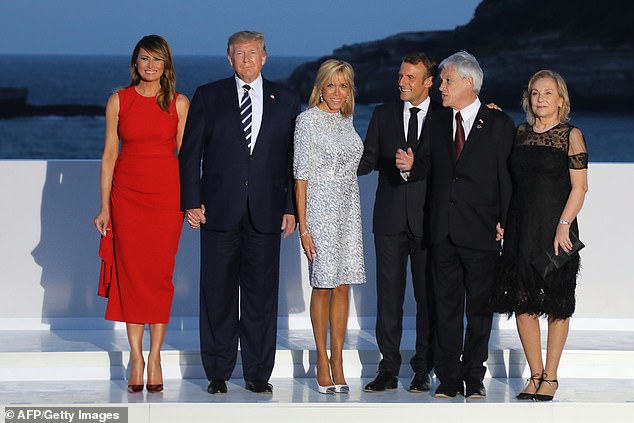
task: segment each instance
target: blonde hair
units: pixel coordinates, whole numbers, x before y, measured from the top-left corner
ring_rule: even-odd
[[[164,63],[164,70],[160,80],[161,89],[157,95],[156,101],[160,108],[167,112],[175,96],[176,76],[173,65],[171,50],[166,40],[158,35],[149,35],[142,38],[136,45],[131,56],[130,69],[131,80],[128,87],[136,86],[141,82],[141,78],[136,67],[136,63],[141,49],[145,49],[149,53],[161,58]]]
[[[354,112],[355,100],[354,71],[351,65],[347,62],[335,59],[328,59],[322,63],[318,70],[316,78],[309,100],[309,107],[316,107],[321,101],[321,92],[325,85],[331,81],[337,75],[341,75],[350,89],[350,96],[342,106],[340,112],[345,117],[351,116]]]
[[[530,78],[527,89],[523,92],[523,98],[521,103],[522,107],[526,114],[526,119],[529,125],[534,125],[536,119],[531,106],[531,92],[536,81],[543,78],[550,78],[554,80],[556,84],[558,93],[563,99],[563,104],[558,110],[558,119],[559,123],[566,123],[570,120],[569,116],[570,112],[570,100],[566,83],[561,75],[551,70],[540,70]]]
[[[233,34],[228,38],[227,49],[227,54],[231,57],[233,47],[234,45],[248,42],[255,41],[259,42],[261,47],[262,53],[266,54],[265,35],[259,32],[248,30],[243,30],[245,31],[240,31]]]

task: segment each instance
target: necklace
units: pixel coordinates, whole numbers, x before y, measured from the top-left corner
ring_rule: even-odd
[[[550,125],[543,128],[538,128],[534,123],[532,128],[534,132],[538,133],[542,133],[546,132],[555,127],[559,125],[559,122],[555,122],[555,123]]]

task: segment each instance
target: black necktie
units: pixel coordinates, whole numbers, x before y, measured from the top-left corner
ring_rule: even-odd
[[[252,119],[252,104],[251,99],[249,94],[250,86],[245,84],[243,87],[244,93],[241,99],[240,104],[240,109],[241,121],[247,144],[250,150],[251,148],[251,141]]]
[[[455,157],[457,161],[463,149],[465,144],[465,136],[464,129],[462,123],[462,117],[460,111],[455,116],[456,124],[456,128],[454,144]]]
[[[410,111],[410,116],[408,124],[407,142],[410,147],[416,145],[418,138],[418,122],[417,113],[421,110],[416,107],[412,107],[408,110]]]

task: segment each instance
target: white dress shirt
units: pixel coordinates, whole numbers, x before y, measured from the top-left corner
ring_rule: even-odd
[[[416,107],[408,101],[404,101],[403,114],[403,122],[405,137],[406,141],[408,138],[408,131],[410,115],[411,115],[410,108],[415,107],[419,108],[421,110],[417,113],[417,117],[418,129],[417,138],[419,138],[421,133],[422,128],[427,114],[429,109],[431,100],[428,96],[422,103],[417,106]]]
[[[417,106],[415,106],[408,101],[404,101],[403,112],[403,123],[405,136],[405,140],[407,140],[408,136],[409,119],[411,114],[410,109],[412,107],[416,107],[420,109],[417,115],[418,132],[417,137],[418,139],[420,137],[421,131],[429,109],[431,101],[428,96],[422,103]],[[409,179],[410,171],[399,171],[402,177],[406,182]]]
[[[251,146],[250,153],[252,153],[255,146],[261,125],[263,112],[263,81],[261,73],[253,82],[248,84],[250,87],[249,93],[252,104],[252,111]],[[242,88],[246,83],[240,79],[237,75],[235,75],[236,87],[238,99],[238,105],[244,93],[244,89]]]
[[[478,97],[476,97],[475,101],[469,105],[460,110],[453,109],[453,131],[454,137],[456,132],[456,122],[455,117],[458,111],[461,113],[463,127],[465,135],[465,142],[467,142],[472,127],[475,120],[480,107],[481,103]]]

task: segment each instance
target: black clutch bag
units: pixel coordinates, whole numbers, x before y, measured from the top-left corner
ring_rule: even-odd
[[[531,263],[533,267],[544,280],[553,271],[562,267],[570,260],[572,255],[580,250],[585,246],[574,232],[570,231],[569,236],[572,243],[572,248],[567,254],[563,249],[559,248],[559,255],[555,255],[553,246],[551,245],[536,258]]]

